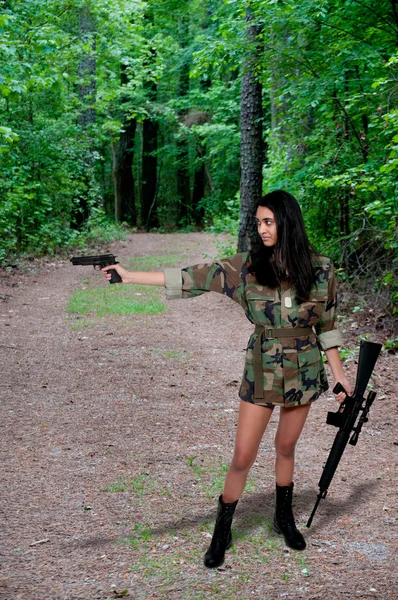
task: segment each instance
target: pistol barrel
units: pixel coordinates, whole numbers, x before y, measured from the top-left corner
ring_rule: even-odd
[[[83,266],[104,264],[104,266],[112,264],[116,264],[116,257],[111,254],[107,254],[103,255],[86,256],[76,257],[71,257],[71,261],[73,265],[79,265]]]

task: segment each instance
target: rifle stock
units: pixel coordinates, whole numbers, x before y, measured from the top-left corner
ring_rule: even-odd
[[[310,527],[314,516],[321,500],[326,497],[331,482],[348,442],[352,445],[356,445],[358,437],[364,423],[368,420],[367,416],[371,405],[376,397],[375,392],[370,391],[365,402],[364,394],[381,349],[381,344],[361,340],[357,373],[354,393],[350,397],[346,392],[346,398],[337,412],[328,412],[326,423],[339,427],[319,482],[319,493],[313,510],[307,523],[307,527]],[[334,388],[333,392],[345,391],[339,382]],[[360,412],[362,413],[356,425],[357,419]]]
[[[367,341],[361,341],[360,348],[356,383],[353,397],[355,398],[359,397],[362,398],[364,394],[377,360],[382,346],[381,344]]]

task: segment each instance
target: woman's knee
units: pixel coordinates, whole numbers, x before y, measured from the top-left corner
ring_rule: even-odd
[[[277,456],[281,456],[285,458],[290,458],[294,457],[296,442],[296,441],[293,442],[276,440],[275,444],[275,448]]]
[[[236,449],[233,457],[231,466],[234,470],[243,472],[248,471],[254,462],[256,457],[256,453],[253,457],[253,453],[248,452],[243,450]]]

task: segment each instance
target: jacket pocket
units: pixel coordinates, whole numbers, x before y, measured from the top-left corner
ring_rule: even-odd
[[[309,365],[313,365],[321,360],[321,356],[319,348],[316,346],[311,348],[298,351],[298,356],[297,358],[299,367],[301,368]]]
[[[276,297],[270,293],[262,295],[255,291],[246,293],[246,298],[250,320],[255,323],[271,325],[275,322],[274,307],[275,307]]]

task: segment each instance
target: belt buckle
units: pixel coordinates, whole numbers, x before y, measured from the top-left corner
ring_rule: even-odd
[[[273,328],[271,327],[266,327],[264,328],[265,332],[265,335],[266,339],[275,339],[275,336],[273,334]]]

